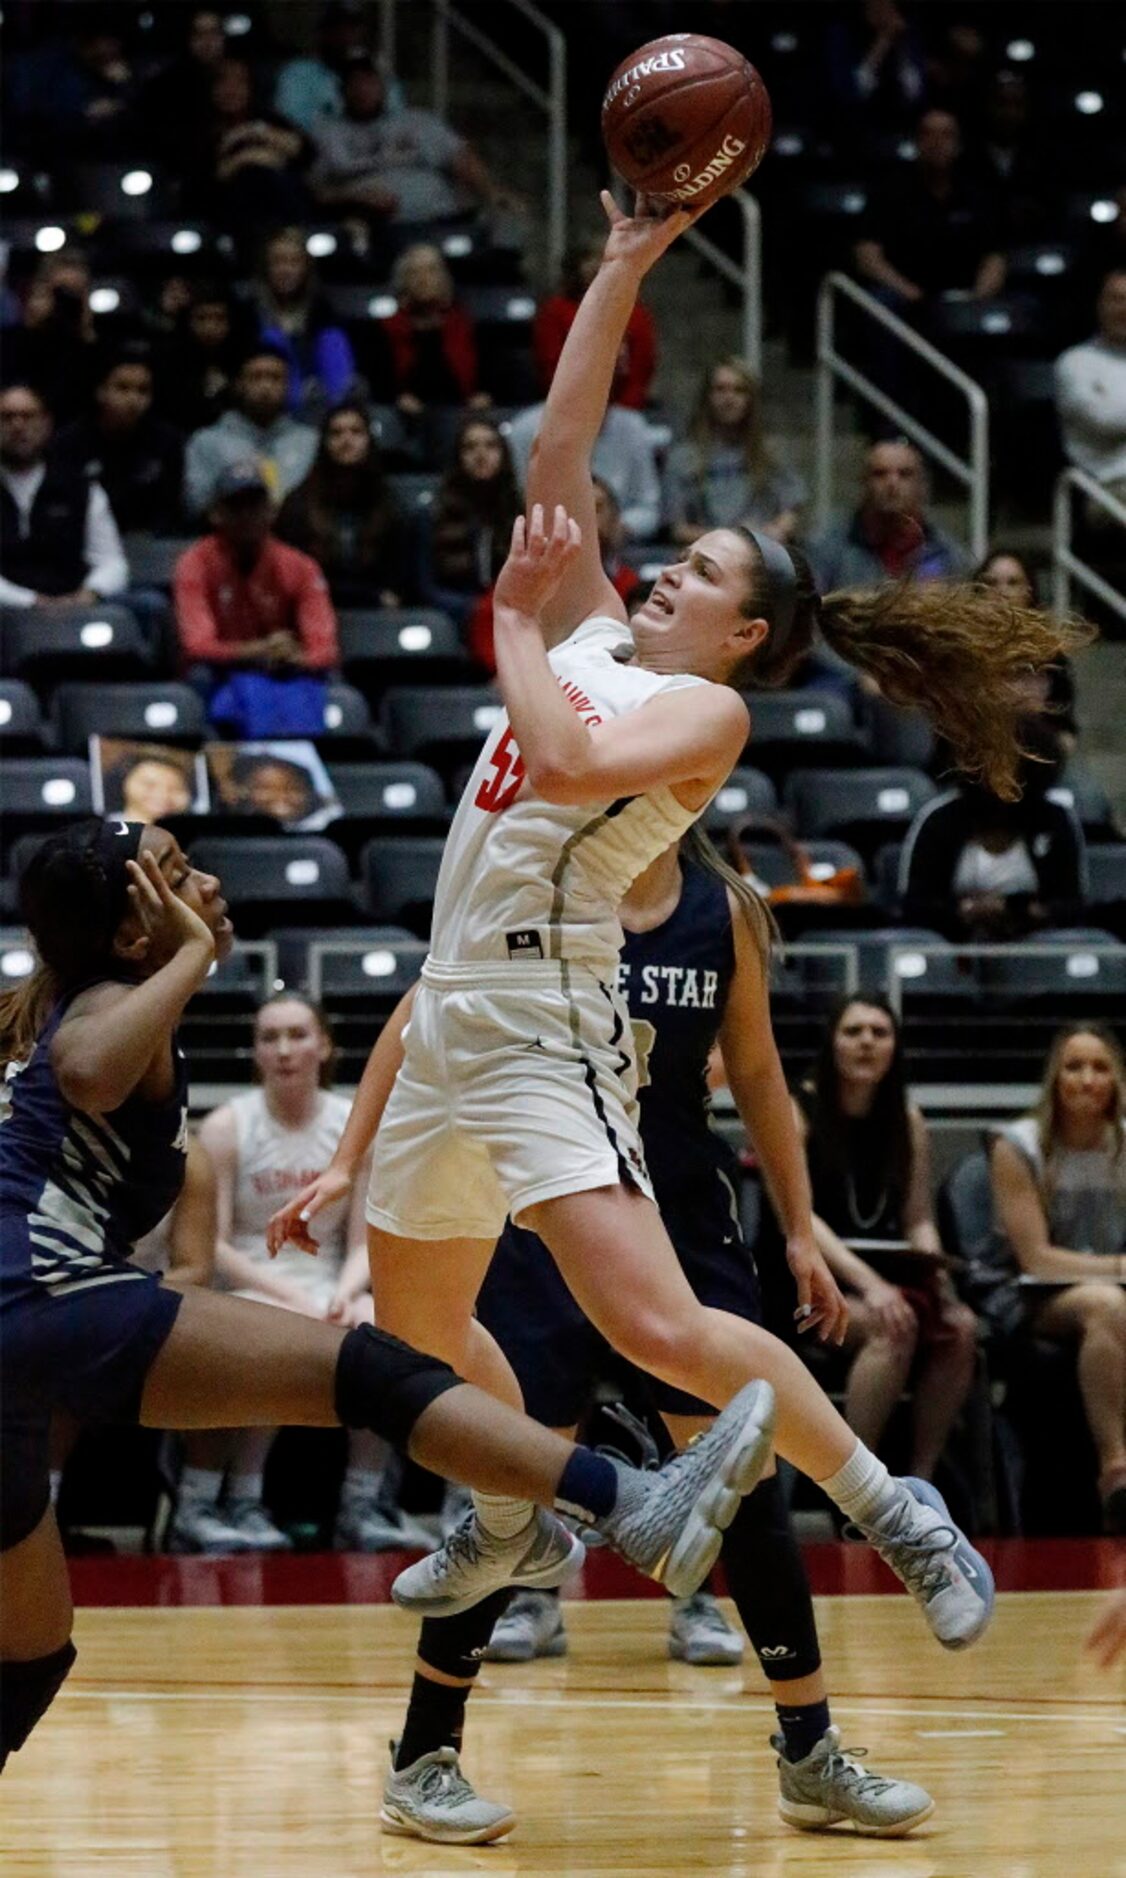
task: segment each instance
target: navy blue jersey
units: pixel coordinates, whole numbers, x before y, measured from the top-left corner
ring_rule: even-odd
[[[730,1169],[734,1156],[710,1124],[706,1074],[708,1058],[723,1019],[735,966],[731,913],[724,882],[694,862],[682,861],[682,893],[676,909],[662,925],[644,933],[626,933],[617,982],[632,1017],[641,1074],[640,1129],[657,1201],[662,1213],[689,1199],[692,1190],[709,1185],[716,1168]]]
[[[167,1102],[154,1103],[132,1095],[112,1113],[96,1117],[71,1107],[60,1093],[50,1059],[51,1044],[68,1007],[69,999],[55,1008],[26,1063],[9,1063],[0,1095],[0,1216],[21,1220],[24,1232],[0,1232],[0,1269],[9,1285],[24,1279],[53,1293],[77,1283],[96,1282],[125,1262],[135,1241],[152,1229],[174,1204],[183,1184],[187,1139],[187,1068],[181,1052],[174,1047],[175,1087]]]

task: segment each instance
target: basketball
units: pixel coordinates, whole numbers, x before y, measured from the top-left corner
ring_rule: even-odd
[[[601,115],[603,137],[613,169],[639,193],[655,201],[693,209],[706,207],[743,183],[759,165],[771,139],[772,121],[771,103],[761,77],[743,55],[722,41],[694,33],[670,34],[647,43],[619,65],[606,90]]]

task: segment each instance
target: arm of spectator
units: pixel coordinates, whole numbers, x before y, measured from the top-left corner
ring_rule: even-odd
[[[975,299],[985,299],[993,297],[1004,289],[1007,272],[1007,258],[1004,253],[995,251],[983,256],[976,273],[973,294]]]
[[[862,280],[888,289],[909,303],[917,303],[924,298],[923,289],[898,271],[888,259],[880,242],[870,239],[857,242],[854,248],[854,263]]]
[[[327,583],[317,564],[307,556],[297,595],[296,622],[306,670],[327,671],[339,664],[339,643],[336,617]]]
[[[914,1250],[941,1258],[943,1250],[934,1217],[932,1197],[932,1164],[929,1131],[922,1113],[915,1105],[910,1105],[908,1114],[911,1143],[911,1180],[904,1208],[904,1236]]]
[[[169,1266],[164,1282],[178,1289],[209,1286],[213,1276],[218,1225],[216,1180],[209,1155],[199,1139],[191,1137],[187,1151],[184,1183],[173,1213],[169,1244]]]
[[[1055,373],[1057,406],[1062,419],[1071,424],[1081,426],[1095,441],[1119,442],[1126,434],[1126,372],[1108,371],[1102,361],[1084,347],[1077,347],[1062,355],[1056,362]]]
[[[999,1227],[1007,1240],[1023,1273],[1033,1277],[1075,1282],[1088,1278],[1126,1275],[1126,1259],[1109,1257],[1095,1253],[1056,1247],[1051,1242],[1049,1226],[1033,1171],[1016,1146],[1002,1135],[990,1143],[990,1168],[994,1205]]]
[[[276,1267],[240,1252],[229,1242],[233,1227],[234,1199],[238,1170],[238,1134],[234,1110],[228,1103],[208,1114],[201,1127],[199,1139],[210,1161],[215,1184],[216,1227],[214,1273],[230,1289],[253,1289],[277,1304],[308,1313],[308,1299],[298,1286],[278,1275]]]
[[[15,607],[30,607],[36,604],[40,597],[34,590],[19,585],[0,575],[0,605]]]
[[[104,489],[97,483],[90,483],[85,526],[86,587],[96,598],[107,599],[124,590],[128,584],[129,570],[117,525]]]

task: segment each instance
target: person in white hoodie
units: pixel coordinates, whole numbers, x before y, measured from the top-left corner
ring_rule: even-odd
[[[1065,452],[1072,465],[1088,473],[1120,501],[1126,501],[1126,268],[1116,268],[1107,274],[1096,301],[1097,332],[1092,338],[1064,352],[1056,363],[1056,400]],[[1101,510],[1091,520],[1109,520]]]
[[[233,406],[215,423],[192,434],[186,449],[184,497],[187,510],[194,515],[204,514],[215,501],[221,474],[234,465],[255,461],[276,505],[303,481],[311,467],[318,447],[318,431],[288,415],[289,368],[285,353],[268,342],[259,341],[245,354],[233,384]]]

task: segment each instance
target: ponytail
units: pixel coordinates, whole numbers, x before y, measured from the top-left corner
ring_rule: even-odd
[[[1059,620],[1042,610],[1018,606],[973,584],[900,582],[883,589],[834,591],[821,601],[816,621],[828,646],[855,668],[871,676],[892,704],[922,709],[952,749],[958,768],[1005,800],[1018,799],[1020,760],[1034,754],[1022,744],[1022,723],[1043,708],[1034,677],[1056,661],[1091,642],[1095,631],[1080,620]]]
[[[40,1032],[61,994],[60,982],[52,970],[39,960],[28,978],[0,996],[0,1072],[12,1062],[25,1062],[31,1055]]]
[[[750,932],[764,976],[768,973],[775,946],[780,940],[777,924],[768,906],[746,877],[725,861],[699,823],[694,823],[682,838],[683,846],[691,860],[721,881],[738,902]]]

